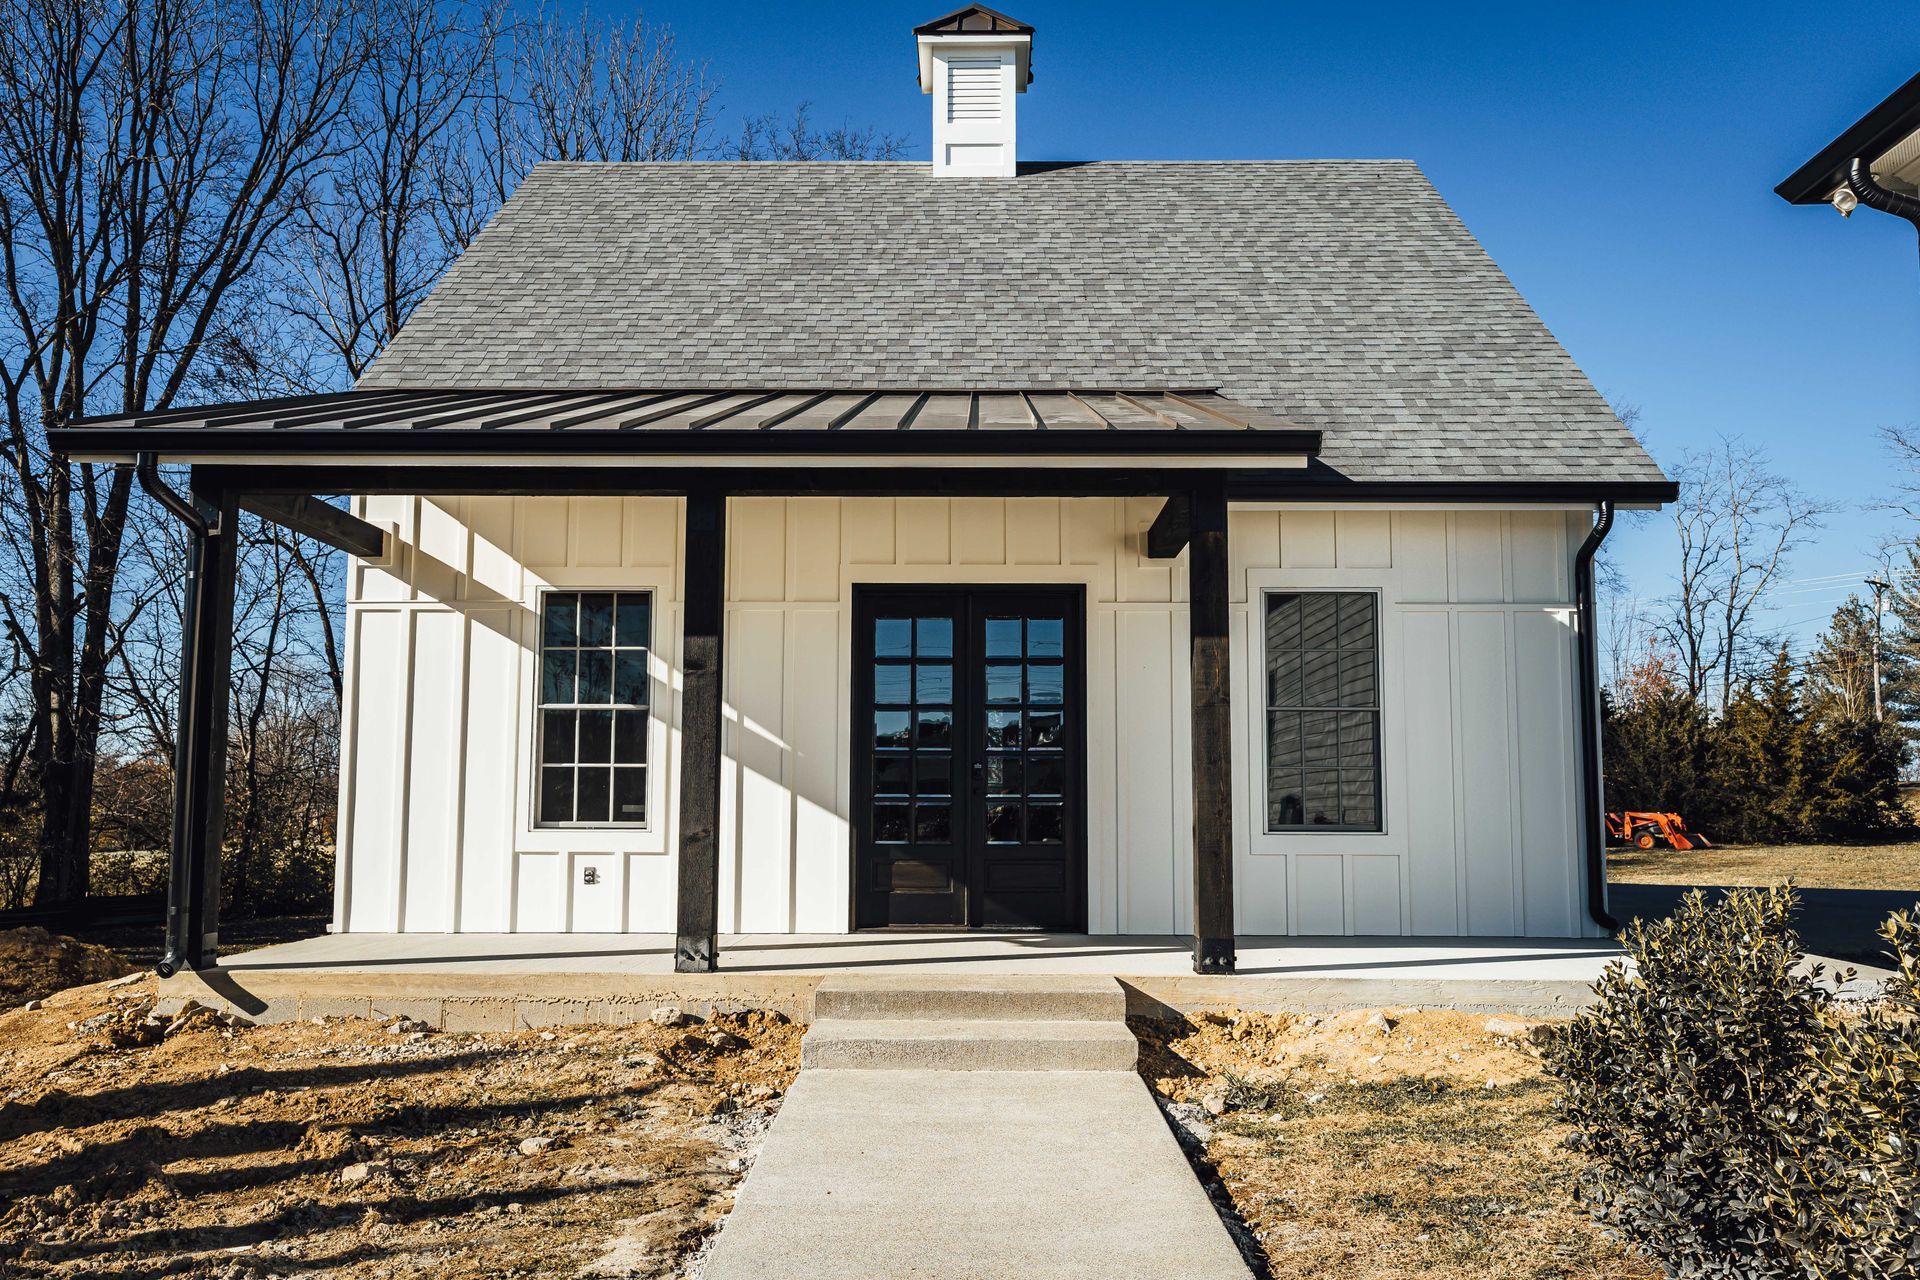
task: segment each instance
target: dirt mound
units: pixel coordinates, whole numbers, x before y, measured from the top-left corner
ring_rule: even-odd
[[[1204,1013],[1182,1023],[1138,1019],[1134,1026],[1144,1043],[1141,1070],[1162,1094],[1183,1102],[1210,1080],[1232,1079],[1252,1085],[1304,1088],[1416,1078],[1439,1079],[1453,1084],[1506,1086],[1539,1075],[1536,1040],[1546,1023],[1536,1019],[1494,1018],[1448,1010],[1355,1010],[1329,1015],[1248,1012]]]
[[[433,1032],[410,1020],[324,1019],[258,1027],[199,1007],[156,1013],[157,982],[149,976],[60,992],[38,1009],[0,1012],[0,1276],[152,1277],[218,1280],[321,1275],[367,1280],[426,1275],[445,1280],[580,1274],[658,1280],[676,1276],[722,1215],[798,1067],[800,1028],[777,1013],[753,1012],[635,1024],[471,1034]]]
[[[0,1008],[8,1008],[44,998],[66,988],[108,980],[133,972],[136,966],[114,951],[51,933],[37,926],[0,931]]]

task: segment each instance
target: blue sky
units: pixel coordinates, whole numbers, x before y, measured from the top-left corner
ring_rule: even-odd
[[[1863,570],[1897,518],[1873,505],[1894,483],[1879,428],[1916,421],[1916,357],[1920,355],[1920,253],[1907,223],[1863,210],[1846,223],[1830,210],[1789,207],[1771,192],[1775,183],[1920,67],[1920,11],[1905,3],[1795,4],[1070,4],[1052,0],[1006,0],[999,7],[1036,26],[1035,84],[1021,106],[1022,159],[1406,157],[1419,163],[1603,392],[1642,407],[1641,432],[1662,461],[1731,433],[1766,445],[1779,468],[1843,509],[1794,563],[1796,580]],[[725,128],[747,114],[813,100],[817,121],[868,124],[905,136],[916,159],[927,155],[930,107],[915,89],[911,27],[953,7],[942,0],[804,6],[660,1],[646,10],[724,79]],[[1617,560],[1643,595],[1667,588],[1672,543],[1663,520],[1645,519],[1618,534]],[[1784,598],[1775,622],[1810,640],[1840,593],[1799,590]]]

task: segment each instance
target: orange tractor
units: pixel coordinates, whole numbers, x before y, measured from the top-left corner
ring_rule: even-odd
[[[1712,847],[1711,842],[1703,835],[1688,830],[1683,818],[1675,813],[1626,811],[1621,813],[1608,812],[1605,817],[1608,834],[1613,840],[1634,845],[1643,850],[1653,848],[1657,837],[1665,839],[1673,849],[1681,851]]]

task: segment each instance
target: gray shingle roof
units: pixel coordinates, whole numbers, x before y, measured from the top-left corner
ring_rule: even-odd
[[[613,388],[663,386],[972,388],[1122,386],[1203,386],[1325,433],[1321,462],[1353,480],[1661,481],[1660,471],[1413,163],[1395,160],[1038,165],[1010,179],[934,178],[921,163],[549,163],[537,167],[359,383],[359,388]]]

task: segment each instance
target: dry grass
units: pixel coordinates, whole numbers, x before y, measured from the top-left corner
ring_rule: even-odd
[[[1206,1144],[1206,1161],[1264,1254],[1267,1273],[1279,1280],[1386,1280],[1414,1276],[1464,1280],[1653,1280],[1659,1269],[1603,1238],[1572,1196],[1578,1160],[1563,1147],[1565,1130],[1551,1115],[1553,1091],[1526,1039],[1490,1034],[1485,1016],[1403,1010],[1389,1032],[1367,1024],[1365,1012],[1324,1019],[1252,1014],[1211,1015],[1195,1027],[1140,1026],[1148,1047],[1143,1069],[1156,1089],[1168,1097],[1209,1102],[1221,1113]]]
[[[41,1009],[0,1013],[0,1276],[190,1277],[220,1280],[306,1276],[459,1280],[515,1276],[674,1277],[719,1221],[768,1117],[797,1071],[799,1030],[777,1015],[746,1014],[681,1029],[649,1025],[483,1035],[433,1034],[353,1019],[249,1028],[197,1013],[168,1034],[144,1023],[155,985],[147,977],[58,993]]]
[[[1658,844],[1652,851],[1617,847],[1607,853],[1611,880],[1622,883],[1718,886],[1768,886],[1791,878],[1802,887],[1818,888],[1920,891],[1920,841],[1857,845],[1800,844],[1773,846],[1734,846],[1679,852]]]

